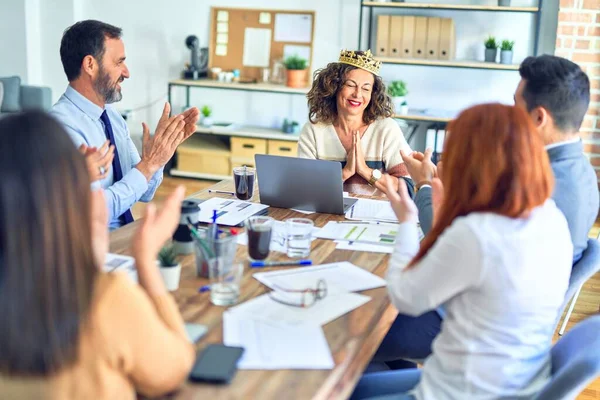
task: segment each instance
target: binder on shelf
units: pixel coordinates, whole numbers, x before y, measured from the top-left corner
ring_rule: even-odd
[[[455,56],[455,31],[454,20],[447,18],[442,18],[440,26],[440,32],[439,55],[439,59],[444,60],[453,60]]]
[[[414,57],[414,50],[415,28],[415,16],[405,16],[403,19],[403,24],[402,47],[402,52],[401,57],[406,58],[410,58]]]
[[[389,54],[388,48],[389,44],[390,24],[390,15],[379,15],[377,21],[377,48],[376,55],[383,56],[388,56]]]
[[[433,17],[428,18],[427,32],[426,45],[426,59],[438,59],[439,54],[440,32],[441,18]]]
[[[402,57],[402,48],[403,26],[403,16],[391,16],[390,21],[389,49],[389,56],[396,57]]]
[[[413,52],[414,52],[414,57],[419,58],[426,58],[426,45],[428,21],[428,17],[415,17],[415,36]]]

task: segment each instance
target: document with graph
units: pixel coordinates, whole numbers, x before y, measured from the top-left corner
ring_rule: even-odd
[[[378,222],[329,222],[315,235],[319,238],[341,241],[376,244],[377,245],[386,245],[393,246],[396,239],[397,229],[398,225]]]
[[[240,224],[251,216],[267,212],[268,206],[262,204],[239,200],[214,197],[206,200],[199,205],[200,209],[199,222],[209,223],[212,222],[213,210],[217,210],[217,225],[235,226]]]

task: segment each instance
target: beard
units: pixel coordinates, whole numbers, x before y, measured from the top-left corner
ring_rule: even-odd
[[[94,82],[94,87],[97,93],[103,98],[105,103],[109,104],[120,101],[122,98],[122,94],[120,88],[116,87],[118,83],[123,82],[124,78],[122,75],[115,83],[111,82],[110,76],[101,65],[99,68],[99,73],[97,78]]]

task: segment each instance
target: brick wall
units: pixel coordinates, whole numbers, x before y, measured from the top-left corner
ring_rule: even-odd
[[[591,79],[591,103],[581,129],[581,135],[584,141],[586,151],[596,172],[600,186],[600,0],[560,0],[560,9],[558,19],[558,28],[555,55],[567,58],[580,65]]]

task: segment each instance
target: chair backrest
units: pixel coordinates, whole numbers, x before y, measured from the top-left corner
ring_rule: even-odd
[[[578,324],[560,339],[553,347],[551,352],[552,366],[552,376],[551,380],[536,397],[537,400],[554,400],[575,399],[579,393],[596,378],[600,376],[600,315],[595,315]]]
[[[567,291],[565,295],[565,300],[559,314],[558,313],[556,325],[558,324],[560,317],[579,287],[582,285],[597,272],[600,271],[600,241],[597,239],[593,239],[589,238],[587,242],[587,247],[584,251],[581,258],[577,263],[573,265]]]

